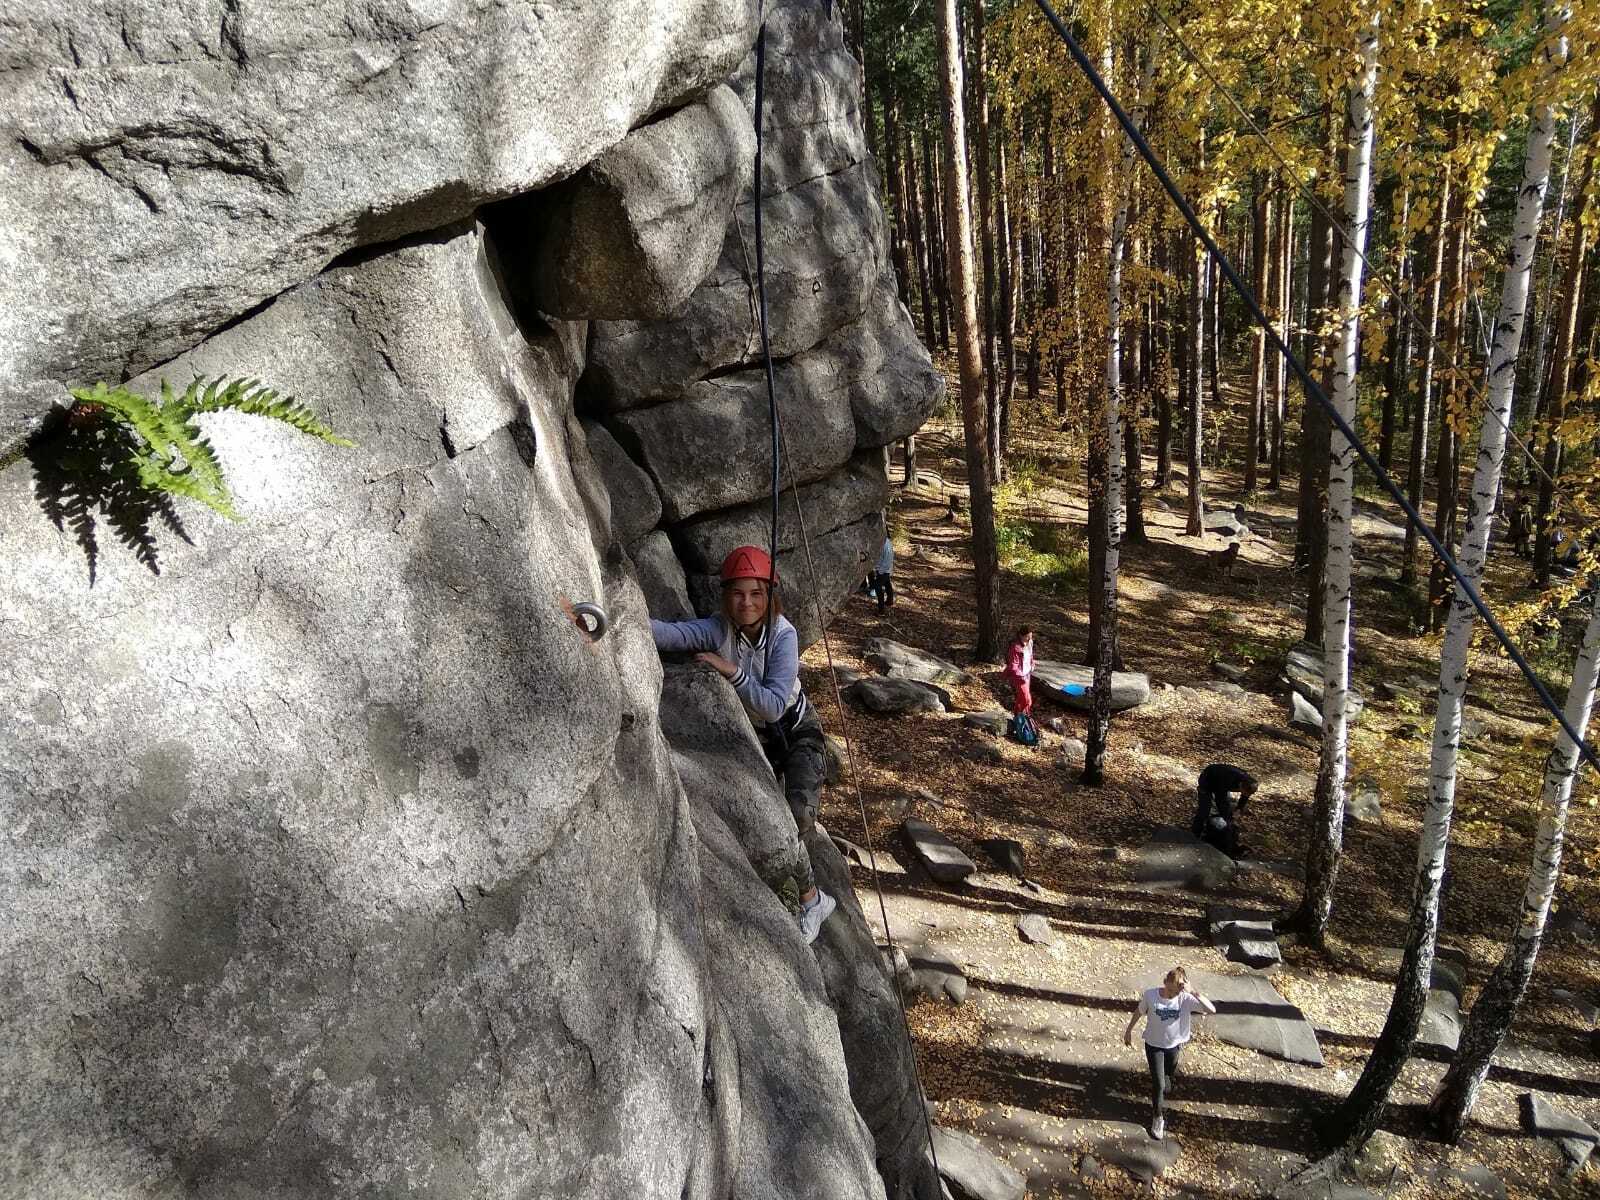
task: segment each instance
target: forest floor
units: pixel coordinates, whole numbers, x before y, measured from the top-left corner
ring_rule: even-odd
[[[1035,750],[994,738],[959,717],[1007,703],[999,664],[974,663],[974,609],[966,511],[951,515],[950,496],[965,498],[959,420],[947,414],[918,435],[918,483],[896,490],[889,518],[896,547],[896,605],[881,617],[867,596],[855,596],[830,631],[834,663],[865,672],[863,642],[883,635],[968,666],[973,682],[949,686],[955,713],[878,717],[851,704],[847,722],[874,845],[907,862],[897,826],[907,814],[935,824],[981,865],[965,885],[945,889],[900,872],[883,875],[892,929],[962,965],[971,987],[962,1006],[921,997],[910,1011],[925,1087],[943,1125],[976,1132],[1029,1179],[1029,1195],[1261,1196],[1315,1152],[1315,1117],[1353,1085],[1386,1015],[1394,968],[1384,951],[1403,944],[1432,726],[1431,685],[1380,699],[1379,681],[1437,680],[1439,639],[1416,632],[1423,605],[1394,586],[1402,551],[1397,515],[1358,499],[1353,681],[1368,707],[1352,731],[1350,777],[1370,777],[1382,789],[1382,820],[1348,824],[1327,954],[1288,944],[1271,984],[1313,1024],[1326,1062],[1321,1069],[1279,1061],[1201,1033],[1186,1051],[1162,1148],[1149,1139],[1146,1064],[1120,1037],[1141,982],[1175,962],[1217,975],[1244,974],[1205,939],[1204,910],[1214,899],[1285,913],[1299,897],[1294,872],[1250,871],[1216,895],[1158,891],[1134,881],[1131,854],[1160,825],[1188,826],[1197,772],[1212,760],[1241,764],[1263,784],[1241,827],[1250,858],[1297,864],[1305,855],[1318,745],[1288,724],[1282,656],[1303,633],[1305,577],[1293,573],[1294,481],[1244,497],[1237,471],[1206,471],[1208,506],[1247,505],[1252,532],[1232,577],[1219,578],[1208,555],[1227,544],[1221,536],[1185,537],[1182,458],[1166,491],[1146,490],[1147,545],[1123,546],[1119,634],[1126,668],[1150,674],[1152,700],[1113,719],[1104,786],[1086,788],[1051,732]],[[1600,826],[1591,782],[1576,793],[1556,925],[1547,935],[1529,994],[1458,1147],[1426,1139],[1420,1118],[1449,1053],[1423,1046],[1394,1089],[1365,1189],[1349,1196],[1600,1194],[1600,1168],[1564,1180],[1556,1152],[1521,1131],[1517,1098],[1529,1089],[1600,1126],[1600,1068],[1586,1019],[1557,989],[1600,1001],[1593,949],[1569,923],[1577,912],[1600,922]],[[1483,648],[1474,656],[1467,711],[1485,726],[1463,751],[1440,942],[1470,963],[1463,1011],[1499,957],[1524,887],[1549,724],[1510,662]],[[1000,515],[1015,550],[1000,582],[1005,625],[1033,624],[1040,657],[1081,662],[1086,642],[1083,456],[1045,405],[1019,405]],[[1021,840],[1039,895],[991,873],[974,843],[990,836]],[[828,648],[819,643],[804,655],[805,682],[831,734],[845,731],[827,676]],[[1486,590],[1495,605],[1526,599],[1527,564],[1497,550]],[[823,823],[837,836],[863,841],[854,791],[835,785],[824,800]],[[1248,668],[1243,696],[1204,691],[1219,658]],[[1032,911],[1051,920],[1054,946],[1023,945],[1013,922]],[[1061,715],[1066,736],[1084,736],[1083,718],[1039,699],[1040,721]],[[1554,650],[1537,662],[1562,697],[1568,669]],[[856,873],[864,910],[877,917],[870,874]],[[1139,1160],[1153,1155],[1162,1171],[1151,1181]],[[1504,1194],[1469,1168],[1491,1168]]]

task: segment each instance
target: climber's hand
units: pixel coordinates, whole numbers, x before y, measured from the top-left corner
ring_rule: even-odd
[[[1124,1035],[1124,1045],[1131,1048],[1132,1044],[1132,1037],[1131,1030],[1125,1030]]]
[[[737,672],[737,666],[714,652],[702,652],[695,655],[697,660],[710,666],[725,678],[731,680]]]

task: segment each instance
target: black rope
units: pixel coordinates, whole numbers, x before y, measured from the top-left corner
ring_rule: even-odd
[[[759,30],[755,46],[754,126],[756,143],[754,166],[754,227],[756,254],[756,276],[760,335],[768,398],[771,435],[771,507],[769,545],[770,558],[769,597],[776,585],[779,528],[780,482],[780,423],[776,396],[774,370],[770,344],[768,312],[764,281],[763,194],[763,141],[764,74],[766,29],[764,23]],[[769,603],[769,623],[772,609]]]
[[[1463,596],[1473,606],[1550,713],[1590,766],[1600,770],[1600,758],[1570,723],[1564,712],[1457,564],[1402,491],[1281,338],[1260,307],[1257,300],[1202,223],[1142,135],[1048,0],[1036,0],[1039,8],[1057,32],[1080,70],[1109,108],[1186,221],[1310,397],[1324,410],[1335,428],[1355,450],[1383,488],[1393,498],[1451,576]]]

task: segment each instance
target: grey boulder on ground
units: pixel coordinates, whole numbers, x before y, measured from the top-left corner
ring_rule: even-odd
[[[954,1200],[1023,1200],[1027,1189],[1024,1177],[995,1156],[978,1137],[965,1131],[949,1129],[935,1125],[933,1129],[933,1144],[940,1171]]]
[[[1321,711],[1324,692],[1324,661],[1320,649],[1301,641],[1286,653],[1284,672],[1284,678],[1292,690],[1304,697],[1315,710]],[[1364,709],[1364,700],[1358,691],[1347,687],[1346,694],[1347,721],[1355,721]]]
[[[1237,504],[1231,509],[1225,509],[1206,512],[1203,518],[1203,526],[1206,532],[1216,534],[1230,540],[1240,540],[1249,536],[1250,532],[1243,504]]]
[[[1600,1006],[1567,989],[1555,988],[1550,991],[1551,999],[1571,1007],[1588,1027],[1594,1027],[1600,1020]]]
[[[1303,731],[1320,734],[1323,726],[1321,712],[1309,702],[1297,691],[1291,691],[1288,696],[1290,726]]]
[[[1074,710],[1087,712],[1092,710],[1093,668],[1051,660],[1035,660],[1033,689],[1035,696],[1043,696]],[[1113,672],[1111,684],[1111,707],[1113,711],[1121,711],[1143,705],[1150,697],[1150,682],[1147,674],[1134,672]],[[1069,694],[1063,689],[1069,687],[1084,689],[1081,694]]]
[[[905,679],[926,683],[966,683],[970,677],[962,668],[938,656],[887,638],[873,637],[865,643],[863,657],[872,666],[890,678]]]
[[[541,197],[546,226],[533,265],[533,297],[541,311],[564,320],[665,318],[676,312],[716,265],[736,198],[750,174],[756,142],[748,114],[732,89],[724,85],[667,117],[634,130],[582,170]]]
[[[1375,781],[1362,776],[1351,783],[1347,800],[1346,813],[1352,820],[1362,823],[1382,821],[1381,791]]]
[[[1238,866],[1227,855],[1194,837],[1189,831],[1175,826],[1158,826],[1149,839],[1134,852],[1134,874],[1137,881],[1157,888],[1192,889],[1210,891],[1226,886],[1234,877]]]
[[[874,712],[898,715],[926,712],[937,713],[945,711],[945,706],[938,693],[928,686],[913,681],[866,675],[845,688],[846,696]]]
[[[1263,969],[1281,964],[1281,954],[1276,938],[1273,920],[1269,914],[1224,904],[1208,906],[1206,920],[1212,944],[1223,951],[1228,959],[1256,969]]]
[[[916,985],[934,999],[944,999],[958,1006],[964,1004],[969,988],[969,983],[960,965],[943,953],[921,947],[908,954],[908,963],[913,972]]]
[[[1030,913],[1019,918],[1015,924],[1021,938],[1025,943],[1051,946],[1055,941],[1054,933],[1046,917],[1038,913]]]
[[[941,832],[928,823],[915,818],[907,818],[901,824],[901,833],[911,853],[935,881],[944,884],[960,883],[977,868],[973,861]]]
[[[962,718],[963,723],[997,737],[1004,735],[1012,715],[1005,710],[996,708],[977,712],[965,713]]]
[[[1248,667],[1238,664],[1231,663],[1223,660],[1216,660],[1211,664],[1213,670],[1225,679],[1236,684],[1240,684],[1248,674]]]
[[[1575,1173],[1584,1167],[1600,1138],[1600,1132],[1580,1118],[1552,1104],[1538,1093],[1526,1092],[1520,1098],[1522,1126],[1535,1136],[1555,1141],[1571,1164],[1569,1171]]]

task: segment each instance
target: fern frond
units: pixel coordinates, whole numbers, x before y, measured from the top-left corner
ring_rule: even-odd
[[[236,411],[276,419],[333,445],[351,447],[354,443],[344,438],[320,421],[311,410],[290,397],[286,397],[252,379],[227,381],[223,376],[206,383],[200,378],[192,382],[179,400],[194,412]]]

